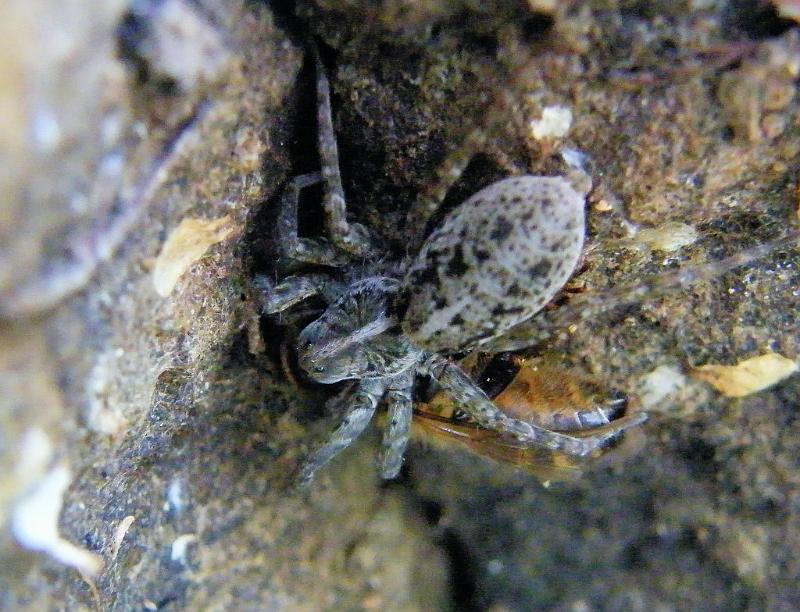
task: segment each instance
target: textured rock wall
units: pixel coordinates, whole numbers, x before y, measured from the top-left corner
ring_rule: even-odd
[[[384,239],[391,257],[405,254],[405,212],[432,181],[439,163],[484,126],[490,136],[445,200],[445,209],[507,173],[557,174],[557,153],[567,146],[587,155],[595,185],[588,199],[589,247],[571,289],[592,293],[733,253],[782,234],[798,221],[798,24],[777,14],[786,2],[342,2],[299,2],[295,10],[254,2],[55,3],[42,0],[8,8],[0,62],[4,201],[0,209],[0,606],[9,609],[656,609],[790,609],[799,596],[800,501],[796,375],[765,391],[734,400],[689,375],[696,364],[732,364],[770,351],[798,360],[798,251],[795,245],[691,288],[655,295],[563,330],[528,352],[628,393],[654,413],[629,453],[593,466],[577,481],[544,486],[533,476],[460,449],[413,442],[400,480],[381,486],[373,468],[378,436],[370,434],[323,471],[311,491],[296,491],[290,476],[308,448],[334,426],[323,405],[336,390],[289,381],[278,358],[292,331],[259,316],[252,274],[274,272],[274,211],[285,179],[317,168],[312,75],[304,54],[304,36],[315,35],[330,67],[343,175],[351,213]]]

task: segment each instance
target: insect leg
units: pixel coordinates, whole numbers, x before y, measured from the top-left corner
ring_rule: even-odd
[[[345,252],[358,256],[365,256],[372,250],[369,233],[362,225],[348,222],[346,218],[346,207],[339,166],[338,150],[333,126],[329,82],[316,46],[312,45],[312,52],[315,58],[317,81],[318,113],[318,143],[324,187],[323,206],[326,214],[329,237],[334,244]]]
[[[625,428],[632,426],[629,422],[618,428],[585,438],[557,432],[509,417],[493,403],[468,375],[455,364],[444,358],[437,355],[430,355],[421,363],[420,370],[429,375],[443,387],[471,417],[484,427],[509,434],[524,442],[528,442],[534,445],[578,456],[586,455],[598,448]]]
[[[414,373],[410,372],[401,376],[400,380],[391,384],[387,392],[388,414],[388,421],[384,432],[382,453],[380,462],[382,479],[396,478],[400,470],[404,453],[410,434],[412,419],[412,388]]]
[[[316,471],[325,465],[344,449],[351,445],[367,426],[385,390],[385,382],[380,379],[363,380],[350,398],[350,404],[342,422],[327,441],[309,456],[299,473],[299,480],[302,485],[311,481]]]

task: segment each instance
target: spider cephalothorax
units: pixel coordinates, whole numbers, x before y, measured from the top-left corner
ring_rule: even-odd
[[[384,479],[398,475],[412,420],[412,391],[417,373],[431,377],[479,424],[528,444],[584,456],[604,444],[623,429],[642,422],[644,414],[609,426],[604,412],[597,411],[604,427],[593,435],[576,436],[512,418],[495,406],[477,384],[446,355],[472,350],[490,342],[495,346],[503,333],[525,322],[553,298],[570,276],[580,256],[584,238],[584,196],[562,177],[516,176],[488,186],[451,211],[408,260],[393,268],[375,266],[375,273],[343,285],[320,273],[288,277],[276,286],[262,279],[266,313],[278,313],[314,294],[320,293],[330,302],[326,311],[302,331],[297,340],[298,362],[311,378],[322,383],[356,380],[342,424],[310,458],[300,474],[305,481],[363,431],[381,400],[386,399],[389,411],[381,469]],[[351,257],[361,262],[379,259],[365,227],[347,222],[331,116],[327,78],[318,59],[319,145],[323,172],[295,177],[284,194],[279,221],[279,240],[284,256],[311,263],[344,266]],[[323,203],[331,242],[297,237],[297,202],[300,188],[321,181],[324,185]]]

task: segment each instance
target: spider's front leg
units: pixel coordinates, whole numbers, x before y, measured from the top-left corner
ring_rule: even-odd
[[[278,284],[273,283],[268,277],[261,275],[256,277],[255,284],[261,294],[261,304],[263,313],[274,314],[282,312],[302,301],[315,295],[322,295],[328,303],[333,302],[341,290],[341,284],[333,279],[328,275],[323,273],[311,273],[303,275],[291,276],[286,278]]]
[[[351,256],[365,257],[372,252],[372,242],[368,231],[360,224],[347,222],[346,206],[339,165],[338,150],[333,126],[329,82],[316,48],[312,46],[317,72],[318,120],[318,145],[322,172],[314,172],[294,177],[287,185],[281,201],[281,207],[278,223],[280,252],[285,256],[306,263],[340,266],[346,265]],[[326,227],[330,240],[302,238],[298,236],[298,205],[301,189],[323,182],[323,207],[326,218]]]
[[[358,386],[350,398],[350,403],[342,422],[325,443],[311,454],[301,469],[298,480],[303,484],[310,482],[317,470],[325,465],[343,450],[352,444],[368,425],[386,389],[387,383],[386,379],[365,379]]]
[[[388,407],[388,421],[384,432],[380,465],[381,477],[386,480],[394,478],[398,475],[401,468],[405,449],[409,440],[413,414],[413,404],[412,395],[415,372],[412,368],[399,376],[389,385],[386,395]]]
[[[479,127],[472,130],[466,137],[462,145],[449,154],[437,169],[435,178],[424,190],[412,205],[407,215],[406,224],[407,233],[411,236],[411,248],[418,249],[424,237],[423,232],[427,223],[441,204],[450,188],[457,182],[466,168],[473,156],[485,146],[487,137],[487,131]]]
[[[333,266],[342,266],[348,262],[348,257],[327,240],[323,239],[302,238],[298,236],[298,204],[301,190],[323,181],[322,175],[318,172],[293,177],[287,185],[281,199],[281,207],[278,222],[278,240],[281,253],[287,257],[304,263],[321,264]]]
[[[333,125],[329,82],[323,65],[316,47],[312,45],[312,51],[315,59],[317,79],[318,113],[318,143],[324,188],[323,206],[326,216],[328,233],[335,246],[350,255],[364,257],[374,251],[369,233],[364,226],[356,223],[348,223],[346,216],[346,203],[341,178],[337,145]]]
[[[484,427],[509,434],[524,442],[576,456],[584,456],[601,447],[612,438],[624,430],[639,424],[647,416],[643,414],[638,418],[633,418],[617,425],[613,423],[590,435],[578,437],[550,430],[537,425],[511,418],[499,409],[464,371],[451,361],[434,354],[426,357],[419,369],[429,375],[443,387],[471,417]]]

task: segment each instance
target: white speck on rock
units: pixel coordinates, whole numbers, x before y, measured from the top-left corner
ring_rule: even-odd
[[[171,510],[177,514],[183,510],[186,504],[184,499],[181,480],[175,479],[169,485],[167,491],[167,510]]]
[[[115,530],[112,542],[111,553],[111,558],[112,562],[116,560],[123,541],[130,527],[136,519],[133,515],[129,515],[120,521]]]
[[[20,454],[15,467],[15,475],[20,483],[24,483],[39,478],[44,472],[51,459],[53,452],[52,444],[46,433],[40,428],[34,427],[29,429],[24,433],[19,441]]]
[[[53,112],[49,110],[41,110],[35,114],[31,125],[33,138],[37,146],[44,152],[52,152],[60,145],[62,138],[62,132],[58,120]]]
[[[639,395],[643,410],[652,410],[667,397],[677,394],[687,383],[687,377],[675,366],[662,365],[656,368],[642,378],[639,384]]]
[[[118,369],[118,353],[113,349],[101,354],[98,358],[87,379],[86,385],[87,395],[89,399],[86,412],[86,422],[91,431],[112,436],[118,435],[126,429],[128,423],[123,414],[114,392],[114,374]]]
[[[182,534],[175,539],[171,548],[171,560],[186,565],[187,561],[186,558],[186,554],[188,546],[197,542],[197,536],[194,534]]]
[[[540,142],[541,140],[562,138],[567,135],[572,123],[572,113],[570,109],[566,107],[558,105],[548,106],[543,109],[541,118],[537,120],[533,120],[529,123],[532,137]]]

